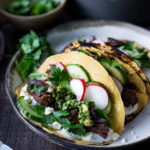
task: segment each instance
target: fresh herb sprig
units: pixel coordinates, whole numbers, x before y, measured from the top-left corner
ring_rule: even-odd
[[[145,49],[136,49],[134,46],[135,42],[130,42],[130,43],[120,47],[121,50],[123,50],[128,53],[131,58],[141,67],[143,67],[150,68],[150,58],[148,56],[148,52],[146,51],[143,50]]]
[[[53,0],[16,0],[14,1],[10,4],[8,8],[8,12],[13,13],[11,14],[22,15],[28,16],[33,15],[37,15],[45,13],[51,11],[57,7],[60,3],[60,1],[57,2]]]
[[[28,77],[30,73],[34,72],[34,71],[40,62],[45,53],[47,53],[48,56],[51,55],[52,51],[50,50],[50,46],[49,44],[44,37],[39,37],[34,31],[30,31],[30,33],[24,36],[19,40],[19,45],[18,43],[17,48],[21,50],[23,52],[23,56],[19,59],[21,60],[16,61],[16,65],[17,71],[23,81]]]
[[[51,77],[48,78],[52,83],[53,84],[57,86],[61,85],[60,86],[70,89],[69,88],[69,76],[67,72],[66,73],[65,69],[61,70],[60,68],[53,65],[52,65],[50,69]]]
[[[65,111],[59,110],[60,111],[55,111],[48,115],[45,115],[41,121],[43,127],[44,126],[49,126],[49,124],[51,124],[55,121],[59,122],[62,126],[70,132],[71,132],[78,135],[85,135],[86,133],[86,131],[83,125],[79,124],[74,124],[70,122],[67,118],[63,118],[69,115],[69,113]]]

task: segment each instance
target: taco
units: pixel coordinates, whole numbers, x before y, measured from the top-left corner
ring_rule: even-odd
[[[123,52],[112,47],[106,44],[101,42],[101,44],[97,43],[82,41],[74,41],[65,48],[63,52],[65,52],[76,51],[81,52],[92,57],[105,67],[105,68],[109,73],[114,81],[120,92],[125,108],[125,118],[126,122],[127,122],[134,118],[144,107],[147,103],[148,99],[147,89],[148,90],[150,86],[149,81],[145,74],[143,72],[133,60],[127,55]]]
[[[17,97],[17,105],[20,111],[24,117],[42,128],[49,133],[50,133],[74,142],[78,144],[89,144],[100,145],[109,144],[118,139],[123,129],[124,125],[125,114],[124,107],[120,94],[113,81],[107,72],[102,65],[92,58],[82,53],[76,52],[72,52],[55,55],[48,57],[45,61],[40,67],[37,72],[30,75],[30,79],[25,83],[20,86],[16,91]]]

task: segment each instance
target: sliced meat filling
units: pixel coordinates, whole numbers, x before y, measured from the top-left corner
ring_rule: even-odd
[[[136,90],[138,90],[136,86],[134,84],[130,83],[126,83],[126,84],[123,88],[122,96],[121,94],[124,104],[126,107],[133,106],[138,103],[138,99],[136,94]]]
[[[107,123],[106,119],[100,117],[96,115],[95,110],[93,109],[90,110],[91,117],[94,122],[94,125],[90,127],[86,128],[88,132],[92,132],[98,134],[104,138],[106,138],[108,136],[109,128],[107,125]]]
[[[135,90],[131,89],[124,88],[122,94],[122,98],[125,106],[128,107],[131,105],[133,106],[138,103],[138,98],[137,98]]]
[[[117,40],[112,38],[108,38],[108,42],[107,40],[106,44],[114,48],[122,46],[128,43],[128,41],[122,41],[124,40],[120,41],[122,40]]]
[[[48,88],[49,87],[51,87],[43,81],[35,79],[31,79],[27,81],[29,82],[27,83],[28,85],[27,92],[28,90],[29,95],[33,96],[36,101],[43,106],[48,106],[53,99],[52,100],[51,93],[47,92]]]
[[[90,110],[91,119],[94,121],[94,125],[90,127],[86,127],[87,132],[92,132],[97,134],[104,138],[106,138],[108,134],[109,130],[109,127],[107,125],[106,119],[100,117],[96,115],[95,110],[93,109]],[[78,114],[77,112],[72,112],[74,113],[70,113],[72,114],[66,117],[66,118],[70,120],[71,122],[75,123],[79,123]]]

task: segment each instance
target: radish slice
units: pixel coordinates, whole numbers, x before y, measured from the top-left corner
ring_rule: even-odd
[[[77,97],[77,100],[82,101],[85,94],[86,89],[86,85],[84,80],[82,79],[75,78],[71,80],[70,83],[70,87],[71,89]]]
[[[59,62],[55,64],[56,66],[57,67],[61,69],[62,71],[64,69],[66,72],[67,70],[63,63],[61,62]]]
[[[120,93],[121,94],[123,90],[123,86],[122,86],[121,82],[114,77],[111,76],[114,82],[118,89]]]
[[[104,87],[101,86],[97,84],[91,84],[87,85],[85,94],[84,99],[85,100],[89,100],[94,102],[97,109],[98,108],[99,108],[103,110],[106,109],[109,103],[109,97],[107,92]]]

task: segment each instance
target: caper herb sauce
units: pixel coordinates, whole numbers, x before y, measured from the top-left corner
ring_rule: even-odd
[[[55,88],[52,94],[52,96],[55,100],[55,104],[56,108],[66,111],[70,111],[71,113],[76,112],[78,113],[78,118],[79,122],[85,126],[87,126],[88,127],[93,125],[93,121],[91,120],[90,111],[90,107],[94,105],[94,103],[89,101],[81,101],[81,102],[76,99],[76,95],[70,90],[69,90],[66,88],[59,86]]]

